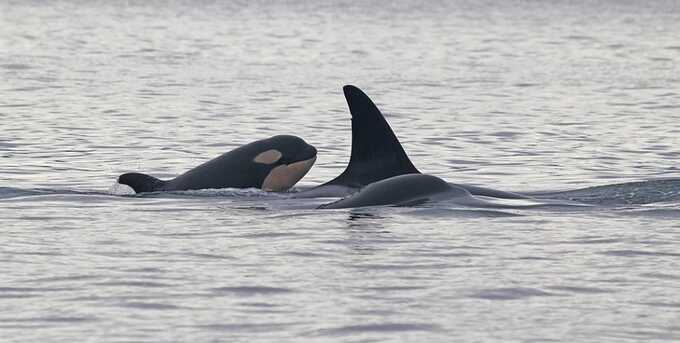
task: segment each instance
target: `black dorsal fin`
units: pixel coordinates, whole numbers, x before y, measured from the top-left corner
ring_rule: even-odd
[[[346,85],[343,90],[352,118],[352,144],[350,161],[344,172],[333,180],[329,181],[324,185],[340,185],[352,187],[362,187],[373,182],[399,175],[419,173],[406,154],[394,133],[380,111],[368,96],[356,86]]]
[[[163,185],[164,187],[165,182],[152,176],[140,173],[127,173],[119,176],[118,183],[127,185],[131,187],[137,193],[158,191],[162,190]]]

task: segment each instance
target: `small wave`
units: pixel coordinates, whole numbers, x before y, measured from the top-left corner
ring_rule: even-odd
[[[471,210],[457,209],[435,208],[427,208],[423,209],[419,209],[412,211],[406,213],[415,216],[421,216],[431,218],[502,218],[523,216],[520,214],[509,212],[490,210],[477,210],[479,209]]]
[[[265,286],[237,286],[235,287],[223,287],[213,288],[212,291],[219,294],[233,294],[241,296],[268,295],[281,294],[285,294],[295,292],[294,290],[286,288],[273,287]]]
[[[150,288],[160,288],[171,287],[171,284],[157,282],[147,281],[112,281],[108,282],[102,282],[94,283],[94,285],[105,286],[111,286],[115,287],[119,286],[129,288],[129,287]]]
[[[80,275],[76,274],[76,275],[63,276],[51,277],[42,277],[28,280],[28,282],[35,283],[47,283],[60,282],[83,281],[97,279],[101,277],[100,275]]]
[[[136,309],[145,310],[169,310],[186,309],[187,307],[178,306],[176,305],[159,303],[147,302],[125,302],[118,305],[120,307]]]
[[[635,250],[610,250],[608,251],[601,252],[601,254],[605,255],[621,257],[630,257],[649,256],[672,257],[680,257],[680,253],[660,252],[653,251]]]
[[[2,64],[1,63],[0,68],[10,70],[27,70],[32,68],[32,67],[26,64],[15,63],[12,63],[8,64]]]
[[[420,290],[427,289],[427,287],[421,286],[384,286],[382,287],[367,287],[364,289],[369,290],[383,292],[399,292],[415,290]]]
[[[24,189],[8,187],[0,187],[0,201],[8,199],[26,198],[48,196],[58,196],[62,195],[73,196],[111,196],[112,194],[102,191],[80,190],[36,188],[38,189]]]
[[[294,322],[292,323],[230,323],[226,324],[222,323],[218,324],[213,324],[190,326],[187,327],[207,329],[217,331],[234,332],[247,332],[251,334],[256,333],[261,333],[283,331],[290,330],[291,326],[303,324]]]
[[[383,333],[406,332],[415,332],[422,331],[429,332],[442,330],[439,325],[427,323],[381,323],[379,324],[365,324],[349,325],[333,328],[320,330],[314,333],[316,335],[326,336],[327,335],[334,336],[351,335],[365,333]]]
[[[516,287],[512,288],[499,288],[483,290],[479,292],[473,294],[469,297],[491,300],[515,300],[528,298],[532,297],[547,296],[556,296],[557,294],[546,292],[539,289],[531,288]]]
[[[38,294],[42,293],[51,292],[63,292],[74,291],[76,288],[66,287],[0,287],[0,294],[9,293],[38,293]]]
[[[36,294],[16,293],[0,293],[0,299],[21,299],[39,297],[42,295]]]
[[[639,275],[642,277],[665,280],[680,280],[680,275],[676,275],[663,273],[644,273]]]
[[[533,195],[540,199],[563,199],[587,204],[617,206],[618,205],[639,205],[664,202],[673,202],[680,201],[680,179],[662,179],[658,180],[654,180],[613,184],[559,192],[549,192]]]
[[[95,317],[72,317],[50,316],[43,317],[23,318],[2,318],[1,321],[5,323],[68,323],[87,322],[96,321],[99,319]]]
[[[270,232],[258,232],[239,235],[236,237],[247,238],[263,238],[267,239],[271,238],[288,237],[293,237],[298,236],[300,235],[292,232],[282,232],[272,231]]]
[[[639,217],[646,217],[660,219],[665,219],[676,220],[680,219],[680,204],[678,204],[678,208],[652,208],[650,209],[646,208],[640,209],[629,209],[625,211],[621,211],[621,214],[628,216]]]
[[[268,192],[255,188],[246,188],[242,189],[236,188],[210,189],[191,190],[179,191],[165,191],[142,193],[135,193],[128,186],[122,185],[119,187],[114,185],[109,190],[111,195],[118,195],[131,196],[145,198],[145,197],[152,198],[211,198],[218,197],[222,198],[227,197],[252,198],[256,199],[267,198],[287,198],[289,193]],[[128,188],[132,193],[128,192]]]
[[[571,240],[564,241],[564,243],[569,244],[607,244],[619,243],[623,240],[620,239],[612,238],[583,238],[579,239]]]
[[[641,302],[643,303],[638,303],[640,304],[655,307],[675,308],[676,308],[680,309],[680,302]]]
[[[552,286],[547,288],[558,291],[562,291],[571,293],[590,294],[594,294],[611,293],[614,291],[600,288],[590,287],[568,286]]]
[[[407,263],[403,264],[366,264],[354,265],[348,266],[355,269],[366,270],[381,270],[379,271],[388,270],[425,270],[429,269],[438,270],[442,270],[455,266],[451,264],[442,263],[422,264],[410,264]]]
[[[236,259],[236,258],[232,256],[219,254],[199,253],[190,252],[188,253],[180,254],[183,256],[191,257],[200,259],[205,260],[232,260]]]
[[[5,199],[20,197],[34,195],[39,195],[47,193],[45,192],[33,190],[27,190],[15,188],[7,187],[0,187],[0,200]]]

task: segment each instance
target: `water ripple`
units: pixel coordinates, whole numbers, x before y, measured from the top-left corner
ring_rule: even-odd
[[[519,287],[514,287],[512,288],[502,288],[488,289],[473,293],[470,297],[489,300],[516,300],[535,297],[557,296],[558,294],[546,292],[539,289]]]
[[[364,333],[386,333],[409,332],[427,331],[425,332],[439,331],[441,327],[434,324],[408,323],[382,323],[380,324],[372,324],[350,325],[343,326],[327,329],[323,329],[313,333],[312,335],[325,336],[339,336],[354,335]]]
[[[658,252],[653,251],[635,250],[610,250],[608,251],[601,252],[601,254],[606,255],[620,257],[636,257],[649,256],[672,257],[680,257],[680,253]]]
[[[295,290],[286,288],[271,287],[265,286],[239,286],[237,287],[220,287],[211,289],[212,292],[219,294],[232,294],[240,296],[270,295],[284,294],[291,293],[295,292]]]

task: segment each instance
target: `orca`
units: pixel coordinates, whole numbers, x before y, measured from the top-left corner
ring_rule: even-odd
[[[554,199],[536,199],[528,197],[522,198],[502,198],[473,195],[469,190],[459,185],[451,184],[436,176],[425,174],[404,174],[384,179],[370,184],[349,196],[331,203],[320,205],[318,209],[340,209],[379,206],[415,206],[427,203],[445,201],[452,204],[470,207],[504,209],[516,209],[555,206],[584,207],[589,205],[566,200]]]
[[[442,184],[443,180],[431,175],[423,174],[412,163],[395,134],[376,105],[362,90],[352,85],[345,85],[343,90],[351,115],[352,140],[350,160],[345,170],[337,177],[321,185],[292,196],[299,198],[324,197],[347,197],[333,203],[321,206],[321,208],[361,207],[361,204],[397,204],[417,202],[423,199],[455,198],[468,204],[485,205],[484,201],[474,196],[503,199],[527,200],[532,201],[532,197],[517,193],[470,185],[451,183]],[[380,182],[377,186],[372,184]],[[366,191],[361,190],[366,187]]]
[[[443,200],[458,197],[468,200],[472,199],[470,193],[462,188],[451,185],[445,181],[435,176],[417,173],[400,175],[381,180],[370,184],[353,194],[347,197],[331,203],[321,205],[319,209],[337,209],[385,205],[408,206],[412,206],[422,204],[426,202]]]
[[[330,197],[336,197],[349,195],[369,184],[398,175],[420,173],[410,160],[396,136],[380,111],[370,98],[360,89],[352,85],[344,85],[343,90],[351,116],[351,151],[349,163],[341,174],[328,182],[305,191],[295,194],[295,198]]]
[[[324,197],[343,197],[351,195],[369,184],[396,176],[408,174],[422,174],[411,161],[392,129],[381,112],[371,99],[358,87],[351,85],[344,85],[343,91],[351,116],[351,127],[352,141],[350,159],[346,169],[337,177],[323,184],[308,190],[296,194],[292,197],[301,198]],[[451,187],[458,187],[468,190],[469,194],[507,199],[531,199],[525,195],[482,187],[450,183]]]
[[[316,160],[317,150],[302,139],[291,135],[278,135],[270,138],[257,141],[236,148],[196,167],[170,180],[165,181],[142,173],[126,173],[118,176],[118,183],[128,185],[137,193],[147,192],[231,188],[260,188],[266,191],[283,191],[289,189],[301,179],[310,169]]]

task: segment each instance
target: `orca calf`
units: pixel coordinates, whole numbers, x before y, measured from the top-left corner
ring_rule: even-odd
[[[244,145],[215,158],[188,171],[170,180],[164,181],[142,173],[127,173],[119,176],[118,183],[128,185],[137,193],[145,192],[232,188],[260,188],[266,191],[283,191],[289,189],[295,184],[309,171],[316,159],[317,151],[313,146],[308,144],[301,138],[289,135],[279,135],[270,138],[257,141]]]

